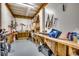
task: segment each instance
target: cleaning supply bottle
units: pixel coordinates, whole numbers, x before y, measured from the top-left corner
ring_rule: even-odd
[[[68,32],[67,37],[69,41],[73,41],[73,37],[71,32]]]
[[[73,41],[74,43],[78,43],[78,39],[77,36],[73,36]]]

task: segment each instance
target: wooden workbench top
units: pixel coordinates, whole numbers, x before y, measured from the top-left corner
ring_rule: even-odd
[[[41,34],[37,33],[35,33],[35,35],[46,38],[47,39],[60,43],[68,46],[76,49],[79,49],[79,44],[77,43],[75,43],[71,41],[64,40],[57,38],[52,38],[46,35]]]

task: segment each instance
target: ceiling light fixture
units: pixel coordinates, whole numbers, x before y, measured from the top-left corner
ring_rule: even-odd
[[[26,4],[33,6],[36,6],[36,4],[32,3],[23,3]]]
[[[26,4],[21,3],[17,3],[17,4],[29,7],[30,8],[34,9],[34,6],[33,6]]]

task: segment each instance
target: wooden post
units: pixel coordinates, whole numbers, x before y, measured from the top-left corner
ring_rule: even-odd
[[[69,56],[72,56],[77,55],[76,52],[77,51],[78,53],[77,49],[71,48],[73,47],[68,47],[68,52]],[[73,42],[76,43],[78,42],[78,40],[76,36],[73,36]]]

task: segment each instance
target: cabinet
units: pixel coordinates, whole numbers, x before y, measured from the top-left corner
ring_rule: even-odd
[[[17,38],[20,39],[27,39],[29,36],[29,32],[18,32],[17,34]]]
[[[13,41],[13,34],[8,34],[7,37],[7,43],[9,44],[13,43],[14,39]]]

